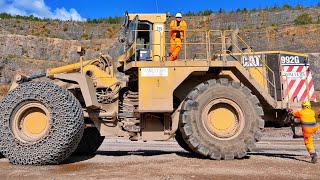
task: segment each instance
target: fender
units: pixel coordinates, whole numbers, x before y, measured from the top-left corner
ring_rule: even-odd
[[[87,108],[96,109],[100,108],[99,104],[97,100],[96,94],[96,90],[94,86],[94,84],[91,78],[88,76],[84,74],[80,73],[70,73],[66,74],[55,74],[53,75],[53,79],[58,79],[64,81],[73,81],[79,84],[85,103]]]

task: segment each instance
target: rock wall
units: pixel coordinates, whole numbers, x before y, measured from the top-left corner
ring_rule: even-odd
[[[0,34],[0,57],[19,58],[25,58],[45,60],[52,61],[73,62],[79,60],[79,56],[76,51],[78,46],[83,46],[86,50],[86,54],[85,58],[93,58],[98,56],[100,52],[102,53],[106,53],[109,47],[114,44],[115,39],[103,39],[81,40],[68,40],[56,38],[48,38],[40,37],[29,35],[23,36],[25,35],[6,34],[8,35]]]
[[[121,25],[116,25],[101,23],[98,24],[82,22],[56,21],[58,20],[45,22],[37,21],[29,21],[17,19],[0,19],[0,34],[5,34],[3,35],[9,34],[22,35],[26,36],[31,35],[48,38],[56,38],[68,40],[84,40],[99,39],[103,39],[115,37]]]
[[[271,10],[267,11],[263,10],[254,12],[248,11],[250,12],[245,12],[239,13],[241,12],[226,14],[227,13],[212,14],[209,19],[209,25],[211,29],[225,29],[248,28],[253,28],[251,27],[259,28],[272,26],[285,25],[293,25],[295,20],[300,14],[307,13],[311,16],[313,21],[319,21],[320,9],[319,7],[317,8],[310,8],[283,10]]]
[[[96,24],[81,22],[71,22],[51,21],[47,22],[27,21],[16,19],[0,19],[0,86],[8,84],[11,80],[16,72],[21,72],[30,75],[43,71],[48,68],[62,65],[78,61],[79,57],[76,51],[76,47],[80,45],[84,47],[87,51],[85,59],[91,59],[99,56],[99,53],[108,53],[116,59],[121,46],[116,40],[119,33],[120,25],[114,25],[102,23]],[[309,9],[265,11],[227,14],[226,13],[214,14],[207,16],[184,17],[189,29],[231,29],[240,28],[240,36],[256,51],[265,51],[274,50],[291,51],[303,53],[310,53],[310,60],[316,88],[320,90],[320,64],[319,49],[320,24],[314,24],[298,26],[294,25],[294,21],[296,17],[303,13],[309,13],[315,22],[320,19],[320,8],[307,8]]]
[[[320,53],[311,53],[313,54],[309,54],[310,66],[313,77],[314,84],[315,88],[316,91],[320,91]],[[320,101],[320,95],[318,98],[317,96],[318,101]]]

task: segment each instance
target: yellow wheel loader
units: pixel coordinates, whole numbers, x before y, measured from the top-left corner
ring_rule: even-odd
[[[202,30],[186,30],[178,60],[170,62],[168,56],[169,46],[168,17],[164,14],[131,14],[125,13],[123,24],[123,30],[119,38],[123,45],[120,56],[115,63],[109,55],[101,55],[98,59],[84,60],[85,50],[79,47],[80,61],[74,64],[50,69],[45,73],[32,76],[17,75],[9,93],[0,104],[0,151],[12,164],[34,165],[57,164],[69,157],[72,153],[83,154],[92,154],[99,148],[105,135],[111,132],[116,136],[125,132],[131,140],[155,141],[163,141],[175,138],[181,147],[190,152],[212,159],[226,159],[243,158],[248,152],[253,150],[257,141],[261,139],[261,130],[266,122],[285,123],[287,118],[286,108],[293,108],[302,101],[308,99],[315,102],[314,88],[307,55],[282,51],[257,52],[241,38],[238,31]],[[37,81],[41,77],[48,77],[51,81]]]

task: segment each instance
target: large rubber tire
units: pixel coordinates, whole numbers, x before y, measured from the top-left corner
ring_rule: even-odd
[[[178,144],[185,150],[191,153],[195,153],[193,151],[188,145],[183,138],[182,134],[180,130],[181,129],[177,129],[176,133],[175,138]]]
[[[262,134],[260,129],[264,127],[264,120],[261,118],[264,114],[263,109],[260,107],[258,98],[250,92],[252,91],[238,82],[230,81],[227,79],[219,79],[217,80],[210,80],[200,84],[190,92],[182,105],[180,116],[179,126],[184,140],[193,151],[203,156],[218,160],[223,159],[231,159],[244,157],[248,151],[252,151],[255,147],[256,142],[261,139]],[[234,118],[239,120],[233,133],[231,133],[230,137],[223,137],[209,131],[204,122],[203,113],[207,106],[216,101],[218,106],[225,105],[222,103],[227,102],[231,108],[238,109],[234,112],[240,112],[242,118]],[[222,118],[218,119],[221,122],[226,120]],[[205,116],[205,120],[210,116]],[[207,108],[209,108],[214,109],[214,106]],[[235,107],[231,107],[232,104]]]
[[[102,143],[105,137],[100,135],[100,133],[97,129],[96,127],[87,127],[89,128],[85,128],[83,136],[77,148],[73,154],[74,155],[92,155],[95,153]]]
[[[36,165],[57,164],[63,161],[73,153],[82,137],[84,129],[84,124],[82,107],[77,99],[68,91],[52,83],[46,82],[28,82],[20,85],[7,95],[0,104],[0,151],[13,164],[30,165]],[[32,101],[43,106],[48,113],[49,122],[45,134],[37,140],[30,140],[22,139],[13,131],[17,131],[12,123],[15,119],[15,115],[21,106],[30,104]]]

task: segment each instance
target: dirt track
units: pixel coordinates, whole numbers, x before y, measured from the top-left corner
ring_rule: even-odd
[[[320,173],[320,163],[316,164],[309,163],[309,158],[304,146],[302,139],[294,140],[286,137],[278,138],[271,138],[269,137],[258,143],[256,152],[251,153],[245,158],[240,160],[226,161],[216,161],[194,157],[179,147],[179,145],[173,140],[166,142],[134,142],[124,139],[106,138],[104,142],[95,156],[85,157],[70,157],[64,164],[60,165],[36,167],[32,166],[16,166],[12,165],[4,158],[0,159],[0,179],[103,179],[201,179],[276,179],[319,179]],[[320,141],[315,142],[317,149],[320,149]]]

